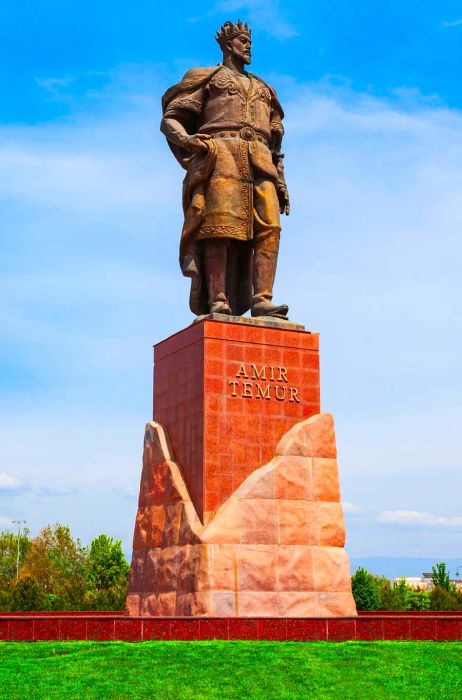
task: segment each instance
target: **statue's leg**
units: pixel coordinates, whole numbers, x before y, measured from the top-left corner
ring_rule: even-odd
[[[253,270],[253,293],[251,311],[253,317],[268,316],[287,319],[288,308],[287,304],[277,305],[272,304],[273,288],[278,256],[280,233],[279,204],[274,184],[269,181],[262,181],[254,186],[254,247]]]
[[[203,267],[208,296],[209,312],[212,313],[231,314],[231,309],[226,294],[227,270],[227,262],[229,241],[225,239],[205,239],[203,242]]]
[[[230,240],[227,250],[227,275],[226,288],[227,298],[233,314],[236,314],[238,306],[237,301],[237,287],[239,275],[239,245],[243,245],[240,241]]]

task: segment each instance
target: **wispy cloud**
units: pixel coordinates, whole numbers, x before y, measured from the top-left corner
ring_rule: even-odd
[[[37,496],[41,497],[52,498],[59,498],[65,496],[73,496],[81,494],[81,490],[74,486],[70,486],[61,488],[43,487],[37,487],[36,492]]]
[[[443,26],[446,27],[454,27],[462,25],[462,18],[460,19],[459,19],[451,21],[447,21],[447,20],[443,22]]]
[[[394,511],[383,511],[378,517],[379,522],[387,524],[409,526],[440,526],[452,528],[462,528],[462,516],[442,516],[432,513],[407,510],[396,510]]]
[[[6,496],[13,497],[30,489],[29,485],[23,480],[13,476],[4,472],[0,472],[0,494],[5,497]]]
[[[52,94],[56,94],[72,85],[76,81],[72,75],[66,75],[61,77],[36,78],[36,83],[43,89],[47,92]]]
[[[0,473],[0,489],[8,490],[9,489],[16,489],[22,486],[23,482],[16,478],[12,476],[5,473]]]
[[[14,519],[4,516],[0,516],[0,528],[3,528],[12,529],[13,525],[14,525],[13,520]]]
[[[139,490],[138,485],[125,485],[115,489],[114,490],[115,493],[121,496],[125,499],[131,500],[132,503],[135,503],[138,497]]]
[[[212,9],[207,12],[205,16],[209,17],[221,13],[229,13],[231,15],[227,19],[235,22],[239,17],[233,17],[230,13],[243,13],[242,20],[247,20],[251,27],[256,27],[260,30],[281,41],[285,40],[298,35],[298,32],[294,25],[287,20],[281,7],[280,0],[219,0]],[[196,16],[189,17],[189,21],[193,23],[200,21],[201,16]]]
[[[90,498],[100,513],[97,527],[129,541],[133,524],[144,422],[151,416],[151,344],[191,322],[187,306],[188,284],[178,270],[177,249],[181,223],[181,171],[158,132],[158,107],[142,78],[131,94],[125,80],[113,78],[119,96],[109,101],[96,96],[104,110],[95,116],[69,116],[59,123],[0,128],[0,183],[5,251],[1,260],[0,320],[2,324],[2,348],[12,369],[0,377],[8,388],[0,406],[0,468],[6,475],[19,474],[35,487],[25,495],[27,519],[37,527],[51,520],[66,520],[86,541],[97,532],[82,512]],[[335,413],[344,488],[353,471],[381,476],[381,489],[369,507],[377,513],[396,491],[396,472],[407,472],[416,464],[451,469],[451,492],[462,489],[457,385],[460,374],[460,231],[462,227],[462,113],[413,97],[379,100],[321,82],[286,90],[283,76],[274,81],[286,98],[286,172],[294,209],[284,223],[276,296],[291,304],[291,316],[323,334],[323,404]],[[82,490],[63,505],[50,492],[72,494],[73,484]],[[357,514],[356,495],[349,489],[345,513]],[[350,518],[364,547],[363,517]],[[433,529],[450,547],[449,527]],[[24,405],[35,416],[24,430]],[[440,506],[415,503],[418,513]],[[375,523],[376,530],[394,532]]]

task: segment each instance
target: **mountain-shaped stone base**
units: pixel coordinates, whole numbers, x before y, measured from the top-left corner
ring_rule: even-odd
[[[333,417],[329,414],[319,414],[297,424],[282,437],[272,461],[253,472],[215,513],[207,525],[203,525],[197,514],[178,465],[173,461],[165,432],[159,424],[150,421],[146,427],[139,505],[135,527],[130,581],[125,610],[131,616],[302,617],[349,616],[357,614],[352,595],[349,560],[344,549],[345,529],[340,498]]]

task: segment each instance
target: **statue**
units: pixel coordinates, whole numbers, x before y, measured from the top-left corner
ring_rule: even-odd
[[[288,306],[272,304],[272,292],[277,262],[281,226],[280,214],[289,214],[289,197],[284,177],[283,156],[281,152],[283,111],[273,88],[244,68],[251,63],[251,29],[239,20],[236,24],[227,21],[215,36],[223,52],[223,62],[216,67],[194,68],[188,71],[180,82],[167,90],[162,99],[163,115],[161,128],[173,153],[186,172],[183,185],[184,222],[180,246],[180,263],[183,274],[191,278],[190,309],[199,316],[213,313],[241,315],[250,309],[253,317],[274,317],[287,320]]]

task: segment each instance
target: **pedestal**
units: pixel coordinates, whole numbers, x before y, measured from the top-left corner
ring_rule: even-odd
[[[344,549],[345,531],[339,488],[333,416],[319,413],[319,367],[318,336],[291,324],[208,317],[155,346],[154,393],[154,418],[146,427],[139,501],[134,533],[131,572],[126,605],[127,614],[134,616],[183,617],[318,617],[349,616],[357,614],[351,588],[349,560]]]
[[[156,345],[154,355],[154,419],[165,428],[170,440],[174,458],[180,466],[193,502],[202,521],[208,522],[216,510],[254,470],[271,459],[278,441],[296,422],[320,412],[319,358],[319,334],[305,332],[302,327],[295,324],[273,321],[265,324],[248,319],[215,315],[185,329]]]

